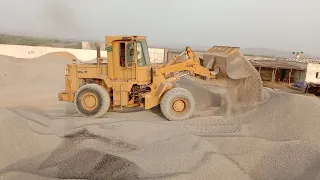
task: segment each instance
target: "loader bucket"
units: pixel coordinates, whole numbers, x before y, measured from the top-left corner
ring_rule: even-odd
[[[239,47],[225,46],[214,46],[208,50],[208,52],[214,54],[212,55],[216,54],[218,56],[228,56],[232,54],[237,53],[240,48]]]
[[[239,79],[247,77],[252,76],[252,72],[248,71],[248,66],[250,66],[251,65],[239,51],[240,47],[224,46],[213,46],[213,47],[209,49],[207,53],[213,56],[216,61],[218,61],[219,62],[215,64],[215,69],[219,69],[219,71],[222,75],[227,76],[232,79]]]
[[[208,54],[210,58],[214,60],[214,69],[219,69],[219,73],[222,77],[226,77],[227,81],[227,90],[225,95],[224,93],[221,109],[224,113],[228,114],[239,111],[242,111],[243,108],[249,107],[256,104],[262,100],[262,83],[259,72],[255,69],[252,65],[239,51],[239,47],[223,46],[214,46],[210,48],[206,54]]]
[[[252,71],[256,70],[254,68],[248,60],[247,60],[238,53],[235,54],[230,56],[226,59],[226,72],[231,79],[240,79],[248,77],[253,76]],[[253,67],[250,67],[251,66]]]

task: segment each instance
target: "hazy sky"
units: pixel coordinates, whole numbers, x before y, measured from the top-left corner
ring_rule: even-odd
[[[213,45],[230,45],[244,47],[264,47],[278,50],[297,51],[303,50],[307,53],[320,55],[320,0],[201,0],[106,0],[2,0],[0,6],[0,32],[30,35],[83,40],[104,41],[104,35],[133,34],[148,36],[148,42],[153,45],[183,48],[187,45],[194,47],[209,47]]]

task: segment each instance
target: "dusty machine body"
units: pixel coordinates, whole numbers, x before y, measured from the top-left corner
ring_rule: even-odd
[[[79,114],[85,117],[101,117],[110,109],[123,111],[123,107],[142,107],[146,109],[152,108],[160,104],[161,111],[168,120],[185,120],[192,116],[195,109],[195,101],[191,93],[185,89],[174,87],[174,82],[178,81],[181,76],[185,74],[190,74],[207,79],[215,77],[210,70],[200,65],[200,60],[188,46],[184,52],[189,59],[181,60],[181,55],[166,63],[155,66],[151,65],[146,38],[143,36],[106,36],[107,54],[107,63],[102,63],[99,50],[97,50],[97,62],[89,64],[78,64],[74,63],[66,65],[65,74],[65,90],[59,93],[59,101],[75,102],[74,103]]]

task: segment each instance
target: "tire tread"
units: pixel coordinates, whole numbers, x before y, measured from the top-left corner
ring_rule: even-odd
[[[180,120],[184,120],[188,119],[193,116],[193,115],[195,108],[195,101],[191,93],[187,90],[183,88],[177,87],[172,89],[171,89],[165,93],[161,100],[160,104],[160,108],[164,116],[170,121]],[[174,114],[170,113],[171,109],[170,108],[172,107],[168,107],[168,101],[173,97],[177,95],[175,94],[183,94],[188,97],[191,102],[190,103],[190,109],[188,114],[182,118],[176,117],[175,118]]]
[[[109,94],[104,87],[103,87],[98,84],[87,84],[82,86],[78,89],[78,90],[75,95],[75,99],[74,103],[76,107],[77,112],[82,116],[88,118],[98,118],[102,116],[109,110],[110,104],[110,98]],[[97,113],[96,113],[92,115],[88,115],[80,111],[79,106],[78,108],[77,103],[78,95],[84,90],[92,90],[98,92],[101,97],[101,106]]]

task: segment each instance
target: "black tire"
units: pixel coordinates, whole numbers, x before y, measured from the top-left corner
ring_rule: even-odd
[[[110,98],[109,94],[105,88],[97,84],[86,84],[79,88],[75,96],[75,100],[74,103],[79,114],[84,117],[93,118],[97,118],[103,116],[108,110],[110,106]],[[94,97],[95,106],[91,109],[89,109],[85,107],[85,103],[83,103],[84,99],[82,99],[86,96],[90,96]]]
[[[168,120],[173,121],[177,121],[186,120],[193,116],[195,109],[195,100],[192,94],[187,90],[183,88],[173,88],[166,92],[162,98],[160,103],[160,107],[163,114]],[[182,111],[176,111],[174,107],[174,103],[178,100],[183,102],[183,107],[184,107]]]

